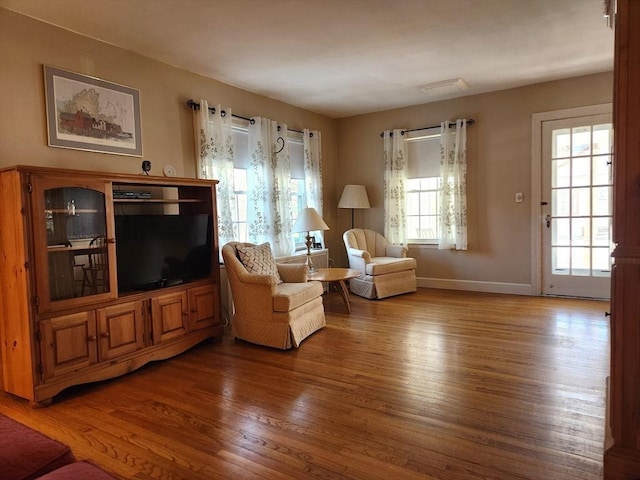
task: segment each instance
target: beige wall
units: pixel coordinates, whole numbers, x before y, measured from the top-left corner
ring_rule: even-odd
[[[245,91],[102,42],[96,41],[0,8],[0,167],[22,164],[130,173],[140,173],[141,158],[48,147],[44,95],[43,64],[96,77],[135,88],[140,91],[143,158],[152,161],[152,174],[162,175],[163,167],[168,164],[175,166],[178,176],[195,177],[195,161],[192,114],[185,104],[187,100],[204,98],[211,104],[231,107],[234,113],[247,117],[260,116],[271,118],[298,130],[305,128],[321,130],[322,136],[323,166],[325,178],[324,193],[326,208],[325,219],[329,225],[335,224],[335,167],[337,156],[337,137],[335,120],[287,104]],[[330,249],[344,248],[339,234],[335,243],[330,234],[326,240]]]
[[[70,32],[0,9],[0,168],[15,164],[26,164],[133,173],[140,171],[141,158],[85,152],[47,147],[42,65],[46,64],[140,89],[144,159],[153,161],[152,173],[160,174],[165,164],[175,165],[178,175],[195,176],[194,148],[191,111],[184,105],[187,100],[205,98],[211,103],[230,107],[238,115],[270,117],[295,129],[321,129],[322,135],[325,220],[331,228],[326,234],[328,248],[337,266],[347,265],[341,233],[350,226],[350,210],[337,210],[337,201],[345,183],[366,184],[372,205],[369,211],[356,211],[356,225],[382,230],[382,142],[379,133],[390,128],[415,128],[439,124],[442,120],[463,117],[476,119],[477,123],[468,129],[469,252],[444,252],[426,248],[412,248],[410,254],[418,259],[421,280],[439,279],[497,285],[528,285],[531,280],[530,252],[531,248],[530,204],[531,178],[531,117],[533,113],[608,102],[612,101],[612,75],[607,73],[337,120],[320,115],[230,86]],[[514,192],[525,192],[525,203],[514,204]]]
[[[473,288],[472,282],[481,282],[476,287],[485,289],[487,282],[495,282],[491,291],[523,291],[531,282],[531,187],[532,113],[612,102],[612,73],[589,76],[535,85],[515,89],[359,116],[339,120],[338,136],[339,168],[336,189],[339,196],[345,184],[356,183],[366,185],[372,209],[356,211],[356,225],[381,231],[383,227],[383,164],[381,131],[395,128],[416,128],[439,125],[441,121],[472,117],[477,123],[467,129],[469,250],[465,252],[439,251],[433,248],[411,248],[410,255],[418,259],[418,273],[423,285],[432,285]],[[350,210],[338,211],[339,229],[350,228]],[[515,192],[524,192],[524,203],[514,203]]]

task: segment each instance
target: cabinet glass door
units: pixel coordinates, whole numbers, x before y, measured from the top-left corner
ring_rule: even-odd
[[[98,183],[95,187],[83,185],[71,185],[67,186],[47,185],[44,180],[42,186],[33,192],[39,197],[36,201],[36,220],[40,225],[36,227],[36,256],[40,258],[39,264],[41,273],[38,277],[38,293],[40,302],[45,308],[61,301],[65,305],[71,302],[78,303],[85,297],[104,296],[111,297],[115,295],[113,276],[114,272],[110,267],[114,252],[113,243],[106,207],[107,203],[104,183]]]

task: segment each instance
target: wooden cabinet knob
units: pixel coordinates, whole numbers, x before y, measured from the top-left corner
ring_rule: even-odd
[[[88,336],[87,340],[91,342],[93,342],[97,340],[97,337],[95,335],[92,335]]]
[[[108,338],[110,337],[110,333],[109,332],[105,332],[100,335],[104,338]]]

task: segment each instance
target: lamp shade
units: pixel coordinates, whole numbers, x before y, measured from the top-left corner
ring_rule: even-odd
[[[338,208],[365,209],[370,207],[368,198],[365,187],[362,185],[345,185],[341,197],[339,201]]]
[[[314,208],[309,207],[301,210],[297,218],[293,227],[293,232],[305,232],[321,230],[329,230],[329,228],[322,218]]]

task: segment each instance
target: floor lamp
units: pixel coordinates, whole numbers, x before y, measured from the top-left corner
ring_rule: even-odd
[[[315,271],[315,268],[312,262],[310,250],[312,242],[310,234],[311,231],[325,230],[329,230],[329,228],[322,218],[314,208],[305,208],[300,211],[293,227],[293,232],[306,232],[306,236],[307,258],[306,262],[309,272]]]
[[[345,185],[341,197],[339,201],[338,208],[351,208],[351,228],[354,229],[354,209],[365,209],[370,208],[369,202],[365,187],[362,185]]]

